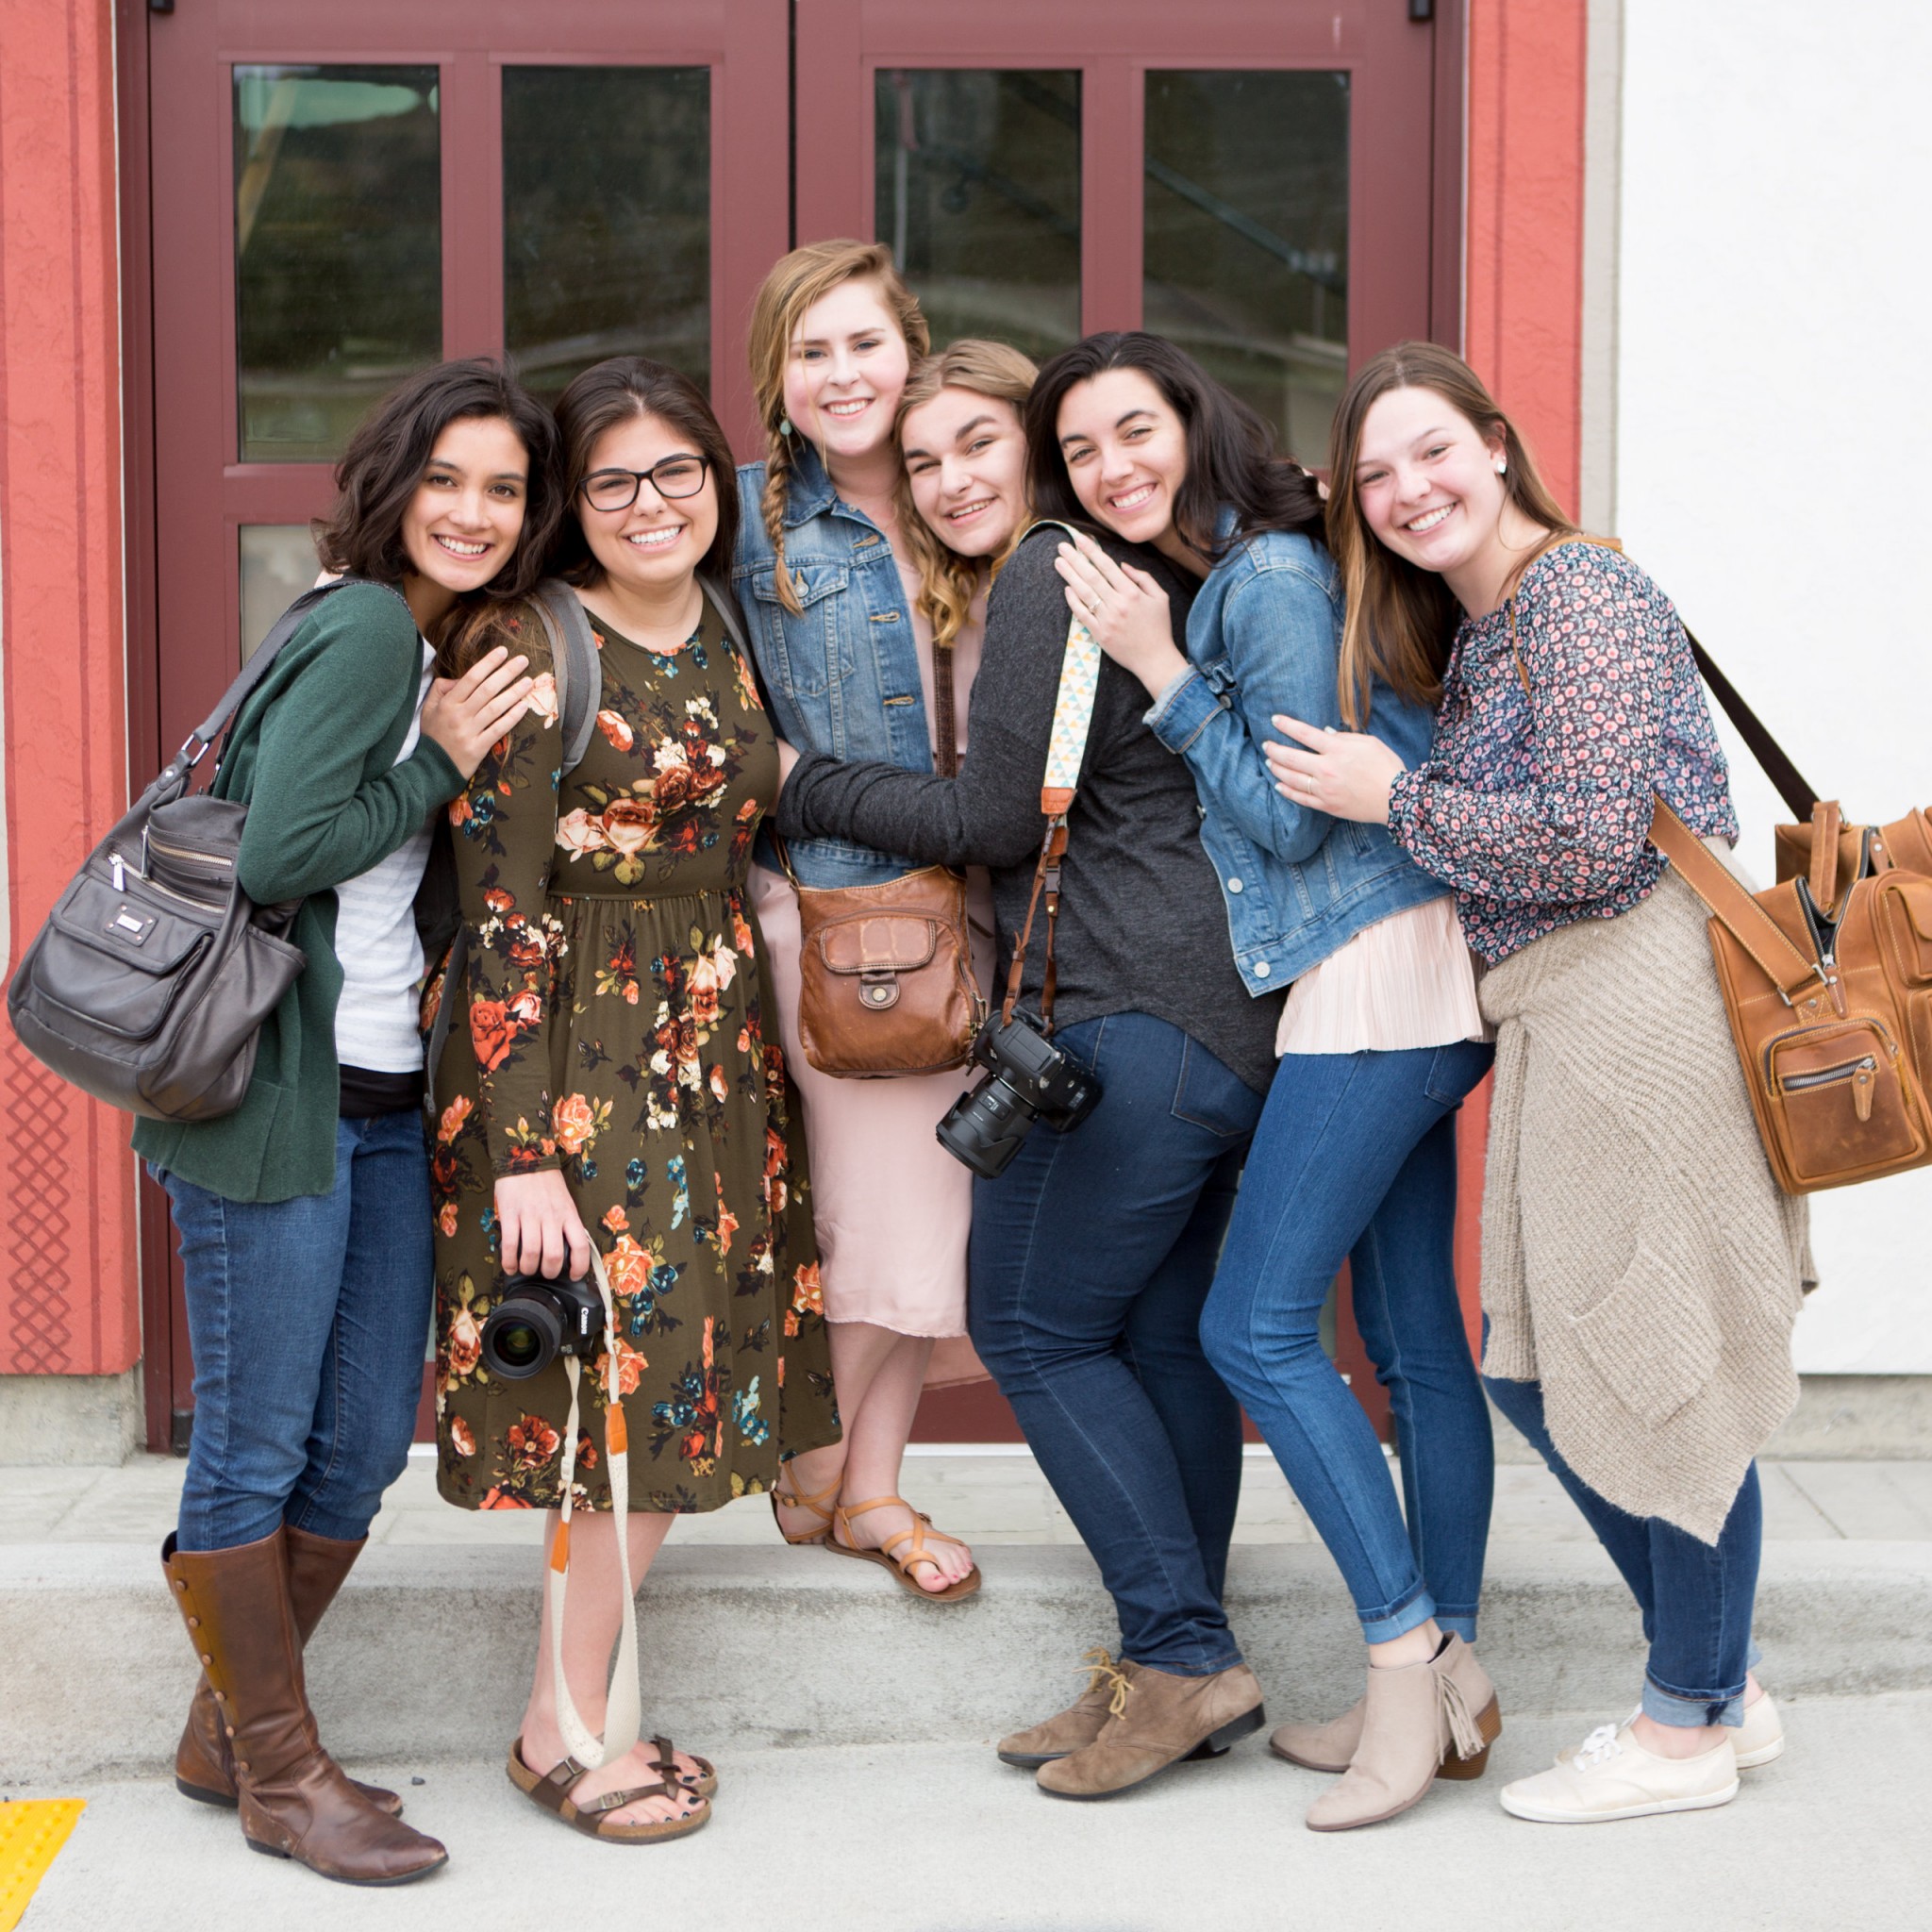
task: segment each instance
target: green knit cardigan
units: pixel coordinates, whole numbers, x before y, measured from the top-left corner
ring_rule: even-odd
[[[399,764],[395,759],[416,710],[422,666],[422,641],[405,604],[383,589],[352,585],[332,594],[307,619],[242,708],[213,791],[249,807],[237,869],[242,888],[258,906],[301,899],[291,938],[307,955],[307,966],[261,1029],[251,1084],[239,1110],[200,1124],[138,1120],[132,1141],[138,1155],[192,1183],[234,1200],[270,1202],[329,1191],[333,1188],[340,1085],[333,1024],[343,976],[334,950],[337,885],[366,871],[399,847],[462,788],[462,776],[441,748],[424,737]]]

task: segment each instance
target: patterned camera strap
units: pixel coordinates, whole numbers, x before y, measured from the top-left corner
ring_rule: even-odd
[[[1074,798],[1091,724],[1102,654],[1087,625],[1076,616],[1070,619],[1041,796],[1045,827],[1026,918],[1012,955],[1002,1009],[1003,1022],[1011,1023],[1017,1003],[1036,913],[1044,901],[1046,931],[1041,1008],[1043,1032],[1051,1035],[1057,977],[1055,945],[1059,904],[1061,865],[1067,846],[1067,819]]]
[[[573,1480],[579,1431],[581,1364],[574,1355],[564,1358],[571,1397],[561,1453],[560,1519],[551,1549],[546,1583],[551,1621],[551,1651],[558,1724],[571,1756],[588,1770],[620,1759],[638,1742],[641,1733],[641,1695],[634,1590],[627,1546],[628,1457],[626,1425],[621,1397],[617,1351],[609,1342],[616,1333],[616,1313],[605,1262],[592,1244],[590,1266],[604,1307],[607,1371],[605,1446],[623,1598],[616,1663],[610,1685],[603,1740],[593,1737],[582,1721],[568,1688],[563,1662],[563,1638],[573,1504]]]

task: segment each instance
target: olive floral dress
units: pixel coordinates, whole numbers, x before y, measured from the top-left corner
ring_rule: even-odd
[[[461,985],[429,985],[425,1024],[444,996],[456,1001],[436,1083],[437,1406],[441,1493],[466,1508],[555,1507],[570,1392],[561,1360],[529,1380],[493,1379],[479,1362],[480,1325],[502,1288],[492,1182],[503,1175],[559,1168],[606,1261],[617,1313],[614,1345],[630,1445],[630,1507],[697,1511],[772,1487],[782,1457],[838,1440],[800,1124],[790,1100],[761,950],[743,893],[755,832],[778,786],[775,734],[710,602],[681,650],[659,656],[592,620],[603,674],[596,724],[581,765],[561,777],[557,691],[541,624],[527,611],[501,621],[538,678],[534,703],[450,807],[468,947]],[[575,1506],[608,1508],[602,1417],[608,1369],[602,1356],[582,1379]]]

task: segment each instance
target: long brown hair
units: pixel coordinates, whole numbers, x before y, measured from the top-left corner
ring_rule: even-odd
[[[915,509],[908,477],[902,466],[895,492],[899,551],[917,567],[921,583],[916,605],[931,625],[936,645],[950,645],[957,637],[988,574],[995,574],[1024,534],[1030,516],[1025,516],[992,559],[965,558],[947,547]],[[910,373],[893,425],[898,437],[908,412],[934,400],[945,388],[957,389],[1008,404],[1021,418],[1037,375],[1036,365],[1019,350],[995,341],[967,338],[919,362]]]
[[[1454,352],[1434,343],[1406,341],[1371,358],[1352,380],[1334,415],[1330,447],[1330,491],[1325,512],[1328,544],[1341,573],[1346,607],[1339,673],[1339,696],[1345,723],[1359,730],[1368,717],[1372,683],[1378,677],[1411,702],[1433,707],[1440,700],[1448,647],[1462,612],[1442,576],[1401,558],[1373,535],[1363,518],[1354,481],[1365,419],[1374,403],[1391,390],[1427,388],[1471,423],[1485,439],[1500,438],[1507,465],[1502,479],[1506,499],[1554,539],[1577,533],[1542,480],[1524,440],[1468,364]],[[1538,543],[1511,572],[1512,582],[1547,543]]]
[[[916,298],[899,275],[889,246],[836,239],[796,248],[781,258],[765,277],[755,299],[748,335],[748,353],[755,401],[767,439],[767,478],[760,502],[764,524],[774,552],[777,592],[784,607],[795,613],[802,608],[784,562],[783,516],[795,454],[803,434],[788,423],[784,400],[784,381],[792,338],[809,308],[848,280],[862,279],[874,283],[915,362],[928,355],[930,333]]]

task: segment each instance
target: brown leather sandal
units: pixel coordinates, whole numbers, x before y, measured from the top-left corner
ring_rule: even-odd
[[[890,1535],[878,1548],[858,1548],[853,1536],[851,1518],[892,1504],[911,1509],[903,1497],[887,1496],[835,1509],[835,1530],[825,1539],[825,1547],[836,1554],[871,1562],[886,1568],[904,1591],[924,1600],[940,1603],[957,1602],[978,1591],[983,1579],[976,1564],[966,1574],[937,1591],[924,1589],[911,1573],[922,1562],[938,1567],[926,1551],[928,1530],[932,1541],[963,1546],[961,1541],[932,1528],[931,1518],[913,1510],[913,1528]],[[909,1543],[910,1548],[901,1554],[898,1546]],[[841,1541],[839,1530],[851,1541]]]
[[[523,1760],[520,1737],[511,1745],[506,1766],[510,1781],[533,1802],[585,1836],[614,1843],[650,1843],[689,1835],[708,1824],[712,1812],[708,1799],[694,1794],[686,1785],[663,1782],[614,1791],[576,1805],[569,1795],[570,1789],[587,1774],[587,1768],[568,1755],[547,1774],[539,1775]],[[674,1798],[695,1798],[694,1807],[683,1815],[640,1824],[621,1824],[610,1822],[608,1815],[638,1801],[659,1797]]]
[[[842,1479],[842,1473],[828,1485],[810,1496],[799,1493],[795,1488],[789,1495],[774,1484],[770,1493],[774,1520],[783,1540],[790,1545],[798,1546],[825,1543],[837,1512],[824,1507],[827,1501],[837,1495]],[[821,1518],[821,1527],[802,1533],[793,1533],[786,1530],[779,1513],[780,1507],[808,1510]]]
[[[695,1774],[680,1772],[676,1764],[675,1744],[668,1737],[657,1736],[650,1740],[657,1754],[651,1765],[666,1782],[674,1782],[693,1794],[708,1799],[714,1795],[719,1787],[715,1768],[708,1760],[694,1754],[688,1754],[698,1769]]]

